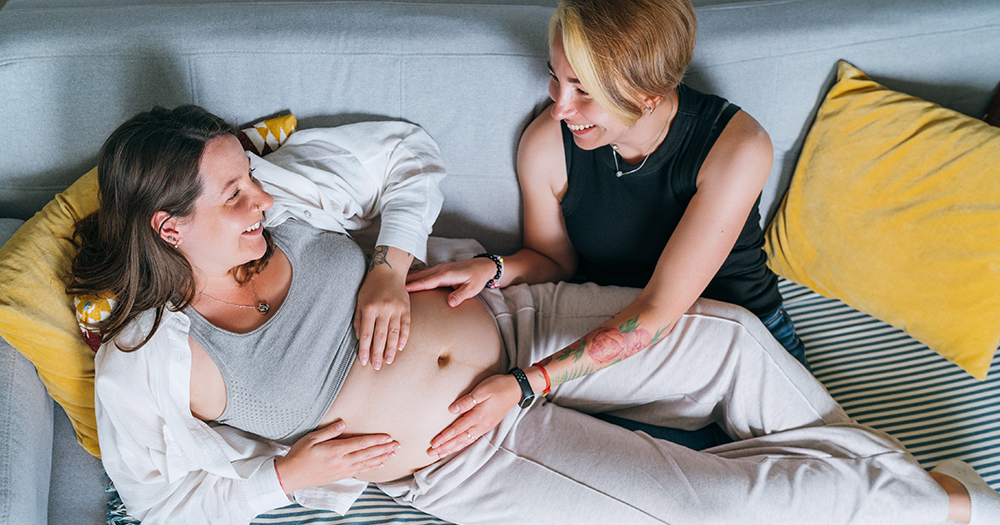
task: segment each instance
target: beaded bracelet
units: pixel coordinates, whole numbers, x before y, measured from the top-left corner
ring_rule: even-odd
[[[489,258],[495,263],[497,270],[495,276],[486,283],[486,288],[495,289],[499,287],[499,283],[502,278],[504,270],[504,263],[502,257],[494,254],[486,253],[482,253],[474,256],[473,258]]]

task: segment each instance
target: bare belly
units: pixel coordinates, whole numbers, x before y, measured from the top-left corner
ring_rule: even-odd
[[[355,363],[333,405],[323,420],[324,424],[341,418],[346,424],[345,434],[387,433],[400,443],[400,450],[384,467],[358,476],[360,480],[377,482],[397,479],[409,475],[435,461],[427,453],[431,439],[457,418],[447,410],[449,405],[485,378],[500,372],[500,340],[492,316],[478,299],[472,299],[453,309],[446,304],[447,291],[440,289],[411,294],[411,332],[406,347],[398,353],[393,363],[378,370]]]

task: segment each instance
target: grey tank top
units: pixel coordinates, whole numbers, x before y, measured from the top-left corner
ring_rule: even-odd
[[[356,299],[365,271],[365,260],[361,250],[349,236],[318,230],[307,224],[291,219],[271,230],[274,241],[289,259],[292,269],[291,285],[284,303],[262,326],[243,335],[215,327],[192,308],[183,311],[191,321],[190,336],[200,344],[220,369],[227,390],[227,405],[218,422],[288,445],[314,429],[331,407],[356,357],[358,341],[352,327]]]

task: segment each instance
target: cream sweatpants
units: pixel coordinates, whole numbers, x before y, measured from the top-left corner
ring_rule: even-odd
[[[414,476],[379,486],[398,501],[458,524],[621,525],[658,524],[834,524],[911,525],[944,523],[949,502],[944,492],[893,437],[852,422],[820,384],[775,341],[757,317],[742,308],[710,300],[699,300],[663,341],[613,366],[559,386],[525,410],[514,408],[497,427],[462,452],[417,472]],[[510,363],[525,368],[576,340],[629,304],[639,292],[634,289],[560,283],[509,287],[501,293],[490,290],[479,296],[494,314]],[[587,414],[605,412],[650,424],[693,430],[715,420],[737,441],[701,452],[624,429]]]

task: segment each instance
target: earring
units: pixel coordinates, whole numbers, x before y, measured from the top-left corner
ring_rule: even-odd
[[[167,240],[171,244],[174,249],[177,249],[179,244],[179,239],[175,237],[169,236],[168,235]]]
[[[653,112],[653,108],[649,106],[648,105],[645,109],[646,114],[647,113],[651,113]]]

